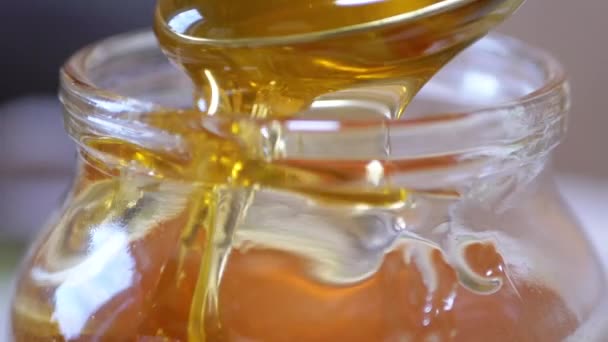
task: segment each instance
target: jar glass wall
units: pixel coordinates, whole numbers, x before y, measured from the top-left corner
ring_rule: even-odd
[[[492,34],[471,47],[437,75],[423,90],[402,120],[303,117],[275,120],[258,120],[235,115],[204,116],[191,110],[191,84],[164,58],[150,32],[112,38],[80,51],[64,66],[61,97],[65,107],[66,129],[79,145],[78,173],[65,204],[33,246],[21,269],[13,299],[11,327],[12,340],[105,341],[162,338],[172,341],[487,341],[556,341],[580,334],[593,334],[591,322],[605,297],[604,274],[586,238],[555,190],[548,162],[564,131],[569,102],[568,88],[561,67],[543,52],[506,37]],[[372,95],[364,103],[340,102],[345,111],[383,111],[391,108],[391,87],[367,90]]]

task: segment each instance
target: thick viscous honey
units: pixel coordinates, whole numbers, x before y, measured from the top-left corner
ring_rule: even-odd
[[[400,104],[386,116],[396,118],[401,116],[406,105],[428,79],[456,54],[501,21],[520,4],[522,0],[483,0],[461,1],[459,6],[448,4],[455,1],[419,0],[393,0],[359,1],[350,0],[258,1],[227,0],[223,1],[181,0],[161,0],[158,4],[156,28],[160,43],[170,57],[185,69],[198,88],[196,96],[198,109],[210,114],[225,113],[250,115],[256,117],[293,116],[308,109],[330,106],[324,99],[333,92],[355,87],[367,86],[392,85]],[[347,119],[343,101],[334,109]],[[353,101],[358,98],[341,98]]]
[[[381,169],[380,181],[392,173],[451,166],[459,161],[438,155],[424,162],[372,160],[280,160],[280,154],[263,155],[247,149],[272,134],[250,135],[246,121],[235,121],[229,129],[242,143],[184,124],[212,116],[273,119],[298,118],[361,120],[399,119],[416,93],[445,63],[511,13],[521,0],[436,1],[432,0],[266,0],[159,0],[155,27],[162,49],[194,82],[193,110],[138,116],[144,123],[182,137],[190,150],[166,155],[117,138],[91,138],[81,141],[85,162],[65,211],[32,255],[19,282],[12,313],[13,338],[17,341],[230,341],[291,342],[514,341],[549,342],[562,340],[577,327],[579,319],[553,289],[529,278],[503,257],[493,240],[458,241],[449,252],[444,245],[409,235],[399,210],[410,199],[409,190],[390,186],[390,181],[377,188],[338,187],[347,180],[354,184]],[[459,193],[449,188],[427,193],[431,201],[459,200]],[[136,164],[146,168],[148,175],[119,172],[120,167]],[[110,166],[90,150],[112,155],[115,166]],[[393,221],[383,225],[383,216]]]
[[[142,237],[133,231],[97,224],[98,229],[82,235],[57,231],[51,234],[27,267],[33,270],[32,279],[20,282],[13,315],[13,327],[17,341],[272,341],[508,341],[553,342],[566,337],[577,325],[577,318],[553,290],[528,280],[510,279],[507,265],[491,240],[463,244],[457,253],[459,262],[448,263],[446,254],[426,243],[409,239],[395,242],[384,252],[373,252],[355,245],[345,245],[351,233],[338,225],[320,233],[315,241],[314,227],[304,225],[298,231],[299,217],[285,222],[283,209],[254,202],[249,210],[259,210],[267,206],[269,218],[258,215],[244,221],[224,270],[218,289],[217,308],[211,310],[201,307],[209,279],[208,267],[204,265],[208,256],[210,228],[202,225],[188,231],[195,209],[190,206],[173,212],[172,218],[149,229]],[[125,208],[132,195],[105,181],[80,194],[83,199],[89,190],[97,193],[103,203],[113,196],[111,213],[101,207],[87,208],[81,215],[100,213],[109,217]],[[99,240],[99,246],[89,247],[88,269],[78,266],[62,267],[63,272],[48,272],[43,275],[39,270],[48,270],[91,240]],[[362,269],[356,264],[364,258],[368,260],[378,259],[378,263]],[[294,244],[277,232],[284,227],[284,232],[294,229]],[[134,215],[131,229],[146,217],[143,213]],[[325,235],[335,238],[334,244],[323,246]],[[358,280],[341,277],[345,272],[361,276]],[[160,203],[148,198],[150,208],[159,208]],[[105,258],[105,265],[91,262],[97,258]],[[351,219],[343,218],[345,228],[354,223]],[[66,241],[56,242],[56,237],[67,237]],[[80,217],[79,222],[91,224],[87,219]],[[169,197],[164,201],[177,201]]]

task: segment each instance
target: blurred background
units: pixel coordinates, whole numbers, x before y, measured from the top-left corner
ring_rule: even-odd
[[[75,156],[73,147],[63,130],[60,106],[55,96],[60,65],[73,52],[84,45],[113,34],[151,26],[154,0],[125,1],[121,0],[65,0],[59,1],[37,0],[3,0],[0,12],[0,164],[0,311],[2,311],[2,293],[7,293],[7,281],[24,246],[40,228],[52,209],[58,206],[70,179]],[[603,222],[608,221],[608,136],[605,132],[608,125],[608,120],[605,90],[608,83],[608,47],[606,43],[607,24],[603,23],[608,9],[608,0],[530,0],[517,14],[502,26],[501,30],[549,50],[561,60],[569,72],[573,90],[573,103],[569,136],[559,150],[555,162],[559,172],[558,181],[566,197],[579,217],[589,229],[591,238],[599,244],[608,240]],[[600,250],[605,256],[608,251]]]

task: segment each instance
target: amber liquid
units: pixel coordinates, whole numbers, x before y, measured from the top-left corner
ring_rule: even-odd
[[[211,226],[203,226],[208,221],[193,201],[165,222],[149,226],[147,234],[129,241],[109,240],[97,250],[89,242],[104,235],[112,237],[101,225],[95,225],[95,215],[111,217],[129,208],[137,193],[124,189],[128,187],[87,168],[78,189],[77,198],[96,197],[100,200],[80,210],[73,222],[81,226],[64,227],[67,231],[54,231],[48,235],[26,268],[31,271],[21,278],[13,310],[13,331],[15,341],[270,341],[430,341],[511,341],[550,342],[562,340],[577,327],[578,321],[558,295],[544,285],[519,279],[513,283],[508,274],[509,267],[492,242],[475,242],[464,246],[462,254],[471,272],[468,276],[492,280],[476,287],[452,265],[441,251],[410,240],[386,254],[373,274],[360,280],[337,284],[315,274],[313,265],[319,261],[302,257],[288,250],[256,243],[235,245],[228,261],[219,288],[218,306],[213,312],[201,307],[201,287],[207,288],[209,272],[205,262],[209,258]],[[57,286],[36,279],[35,270],[50,269],[61,259],[84,248],[92,255],[111,250],[105,265],[91,263],[85,268],[75,269]],[[142,214],[132,213],[131,230]],[[434,281],[429,282],[426,266],[431,268]],[[116,287],[121,278],[127,281],[126,287]]]
[[[490,241],[469,244],[463,253],[471,280],[447,260],[441,250],[412,241],[385,252],[373,272],[350,279],[313,271],[325,261],[305,249],[325,243],[302,233],[308,240],[273,245],[270,240],[290,235],[291,218],[282,218],[287,231],[236,244],[240,216],[273,211],[262,203],[256,208],[257,195],[253,185],[291,191],[314,200],[320,208],[362,205],[385,208],[408,199],[407,189],[382,188],[373,191],[333,190],[334,183],[362,178],[367,161],[334,164],[297,161],[268,163],[233,141],[207,132],[193,132],[184,122],[191,116],[217,115],[265,118],[290,117],[336,117],[356,120],[338,107],[319,111],[315,105],[329,93],[334,100],[355,101],[343,90],[390,85],[398,93],[398,104],[384,117],[399,118],[414,95],[447,61],[509,14],[521,1],[478,0],[460,8],[418,20],[366,26],[344,32],[326,32],[380,20],[421,8],[435,1],[380,1],[358,6],[338,6],[336,1],[212,1],[160,0],[155,31],[168,56],[186,71],[196,86],[194,105],[199,111],[146,116],[146,123],[183,136],[192,153],[164,155],[118,139],[89,139],[82,144],[126,163],[135,161],[155,173],[158,183],[124,177],[92,154],[84,153],[87,162],[73,195],[74,204],[63,213],[64,220],[41,241],[21,277],[13,307],[13,338],[18,341],[298,341],[559,341],[575,329],[578,321],[558,295],[545,285],[509,278],[509,266]],[[93,260],[110,246],[116,247],[99,264]],[[182,194],[177,179],[196,184]],[[237,123],[231,128],[245,138],[247,129]],[[348,257],[333,267],[348,269]],[[346,227],[334,233],[341,237],[349,235]],[[441,165],[455,164],[455,160],[438,160]],[[402,170],[422,166],[403,163]],[[366,253],[349,261],[367,260]],[[365,119],[378,113],[362,113]]]
[[[286,0],[266,1],[239,1],[161,0],[158,5],[156,30],[160,43],[170,58],[186,71],[197,87],[196,103],[199,109],[210,114],[225,113],[267,117],[312,115],[316,113],[303,113],[321,96],[349,88],[379,85],[396,85],[401,87],[399,106],[387,116],[398,118],[418,90],[446,63],[464,48],[494,27],[520,4],[521,0],[472,0],[466,5],[421,19],[396,21],[396,16],[415,11],[439,2],[435,0],[381,1],[343,1],[323,0],[291,1]],[[347,113],[342,113],[340,117],[354,119]],[[381,23],[394,19],[392,23]]]

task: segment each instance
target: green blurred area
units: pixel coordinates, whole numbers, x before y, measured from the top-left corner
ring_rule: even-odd
[[[4,323],[7,322],[8,307],[11,283],[17,267],[22,256],[25,251],[26,245],[24,242],[16,241],[4,238],[0,235],[0,341],[5,335],[5,327]]]
[[[25,243],[17,241],[10,240],[0,237],[0,279],[8,274],[13,272],[20,259],[24,252],[25,248]]]

